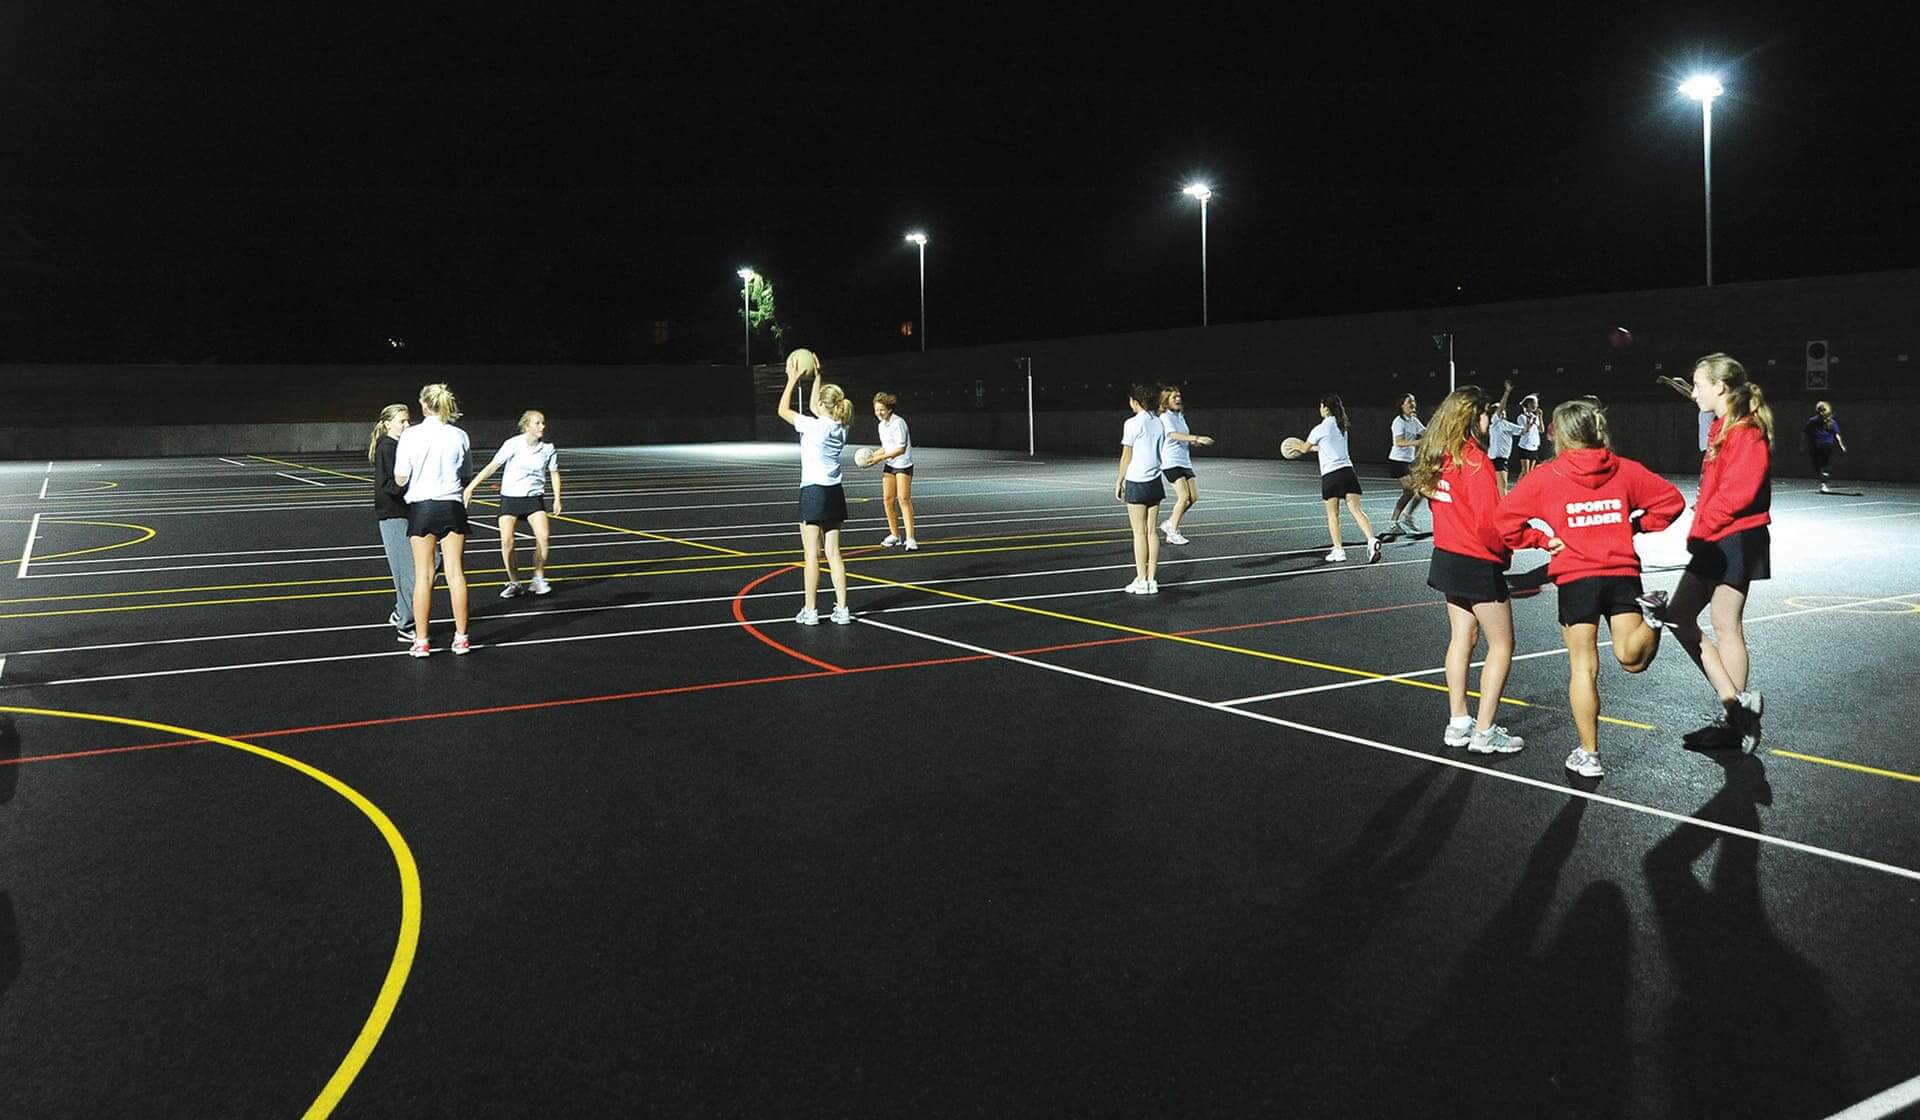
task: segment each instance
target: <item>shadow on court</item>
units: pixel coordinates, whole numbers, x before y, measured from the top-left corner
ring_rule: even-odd
[[[1772,933],[1758,878],[1759,841],[1682,825],[1645,855],[1644,864],[1658,925],[1679,985],[1665,1013],[1663,1040],[1666,1070],[1677,1116],[1819,1116],[1834,1113],[1858,1098],[1842,1052],[1833,1045],[1836,1017],[1822,973]],[[1750,754],[1709,755],[1725,772],[1725,785],[1694,817],[1759,833],[1758,807],[1773,801],[1764,762]],[[1695,865],[1712,851],[1711,869]]]

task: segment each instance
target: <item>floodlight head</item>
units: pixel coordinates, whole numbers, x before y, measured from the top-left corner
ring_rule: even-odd
[[[1204,202],[1210,199],[1212,193],[1210,187],[1204,183],[1193,183],[1183,188],[1182,193],[1197,200]]]
[[[925,246],[928,242],[928,238],[925,233],[916,231],[905,235],[905,241],[913,243],[919,246]]]
[[[757,273],[751,268],[744,267],[737,270],[737,276],[744,281],[750,281],[757,277]]]
[[[1694,100],[1706,102],[1724,94],[1724,88],[1718,76],[1713,74],[1698,74],[1687,79],[1679,88],[1680,93]]]

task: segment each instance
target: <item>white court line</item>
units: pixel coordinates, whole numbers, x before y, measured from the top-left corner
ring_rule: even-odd
[[[39,513],[35,513],[30,526],[30,531],[17,572],[17,578],[23,578],[27,575],[31,553],[37,533],[37,528],[42,515]]]
[[[38,499],[43,501],[47,499],[48,487],[50,483],[50,474],[51,462],[49,465],[49,472],[43,480],[42,486],[39,492]]]
[[[248,467],[251,465],[223,457],[216,457],[222,462],[238,467]]]
[[[308,485],[325,488],[325,484],[290,474],[286,472],[274,472],[277,476],[308,484]]]
[[[1443,674],[1446,669],[1442,667],[1405,672],[1377,678],[1344,681],[1222,701],[1223,705],[1234,706],[1350,688]],[[1749,624],[1899,601],[1920,596],[1920,591],[1868,600],[1795,610],[1745,618],[1744,623]],[[1559,656],[1568,653],[1564,646],[1517,655],[1511,659],[1515,662],[1545,657]],[[1598,648],[1608,648],[1614,643],[1609,639],[1598,644]],[[1484,667],[1484,661],[1473,661],[1468,668]]]
[[[1920,1102],[1920,1075],[1832,1115],[1828,1120],[1880,1120]]]
[[[1446,766],[1568,797],[1575,797],[1691,826],[1785,848],[1919,882],[1920,871],[1777,836],[1770,835],[1546,781],[1501,769],[1491,768],[1322,727],[1235,708],[1208,701],[921,632],[866,618],[856,619],[863,624],[995,658],[1185,704],[1438,765]]]

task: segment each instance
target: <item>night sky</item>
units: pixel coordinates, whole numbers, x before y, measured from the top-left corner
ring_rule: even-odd
[[[751,263],[773,280],[791,344],[847,355],[914,348],[897,330],[918,311],[912,227],[928,231],[929,337],[933,347],[1198,324],[1199,207],[1178,192],[1191,175],[1208,178],[1212,319],[1226,322],[1693,284],[1702,278],[1699,107],[1674,91],[1695,62],[1718,63],[1730,92],[1714,105],[1715,280],[1725,282],[1918,266],[1915,25],[1899,5],[1592,5],[1593,12],[1510,19],[1460,6],[1165,7],[1151,18],[1115,16],[1115,7],[805,6],[513,5],[411,14],[329,5],[108,5],[20,0],[1,5],[0,360],[349,361],[392,359],[388,337],[405,339],[407,361],[738,361],[738,266]]]

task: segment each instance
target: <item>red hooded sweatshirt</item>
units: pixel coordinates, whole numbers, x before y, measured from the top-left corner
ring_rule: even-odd
[[[1499,535],[1511,545],[1525,537],[1528,518],[1544,520],[1566,544],[1549,562],[1549,575],[1557,584],[1599,576],[1639,576],[1642,567],[1633,545],[1635,528],[1630,516],[1635,510],[1644,511],[1638,528],[1650,532],[1666,528],[1685,510],[1685,501],[1677,488],[1636,461],[1619,457],[1603,447],[1568,450],[1534,469],[1505,496],[1495,517]]]
[[[1442,472],[1429,499],[1433,525],[1433,541],[1435,549],[1502,565],[1503,570],[1512,558],[1510,548],[1495,529],[1494,518],[1500,499],[1491,463],[1485,451],[1471,438],[1466,439],[1458,459],[1449,456],[1442,461]],[[1528,525],[1512,547],[1544,547],[1551,538]]]
[[[1735,533],[1770,523],[1770,447],[1756,423],[1737,423],[1717,452],[1711,450],[1726,421],[1717,417],[1709,430],[1709,452],[1703,460],[1700,489],[1689,539],[1720,540]]]

